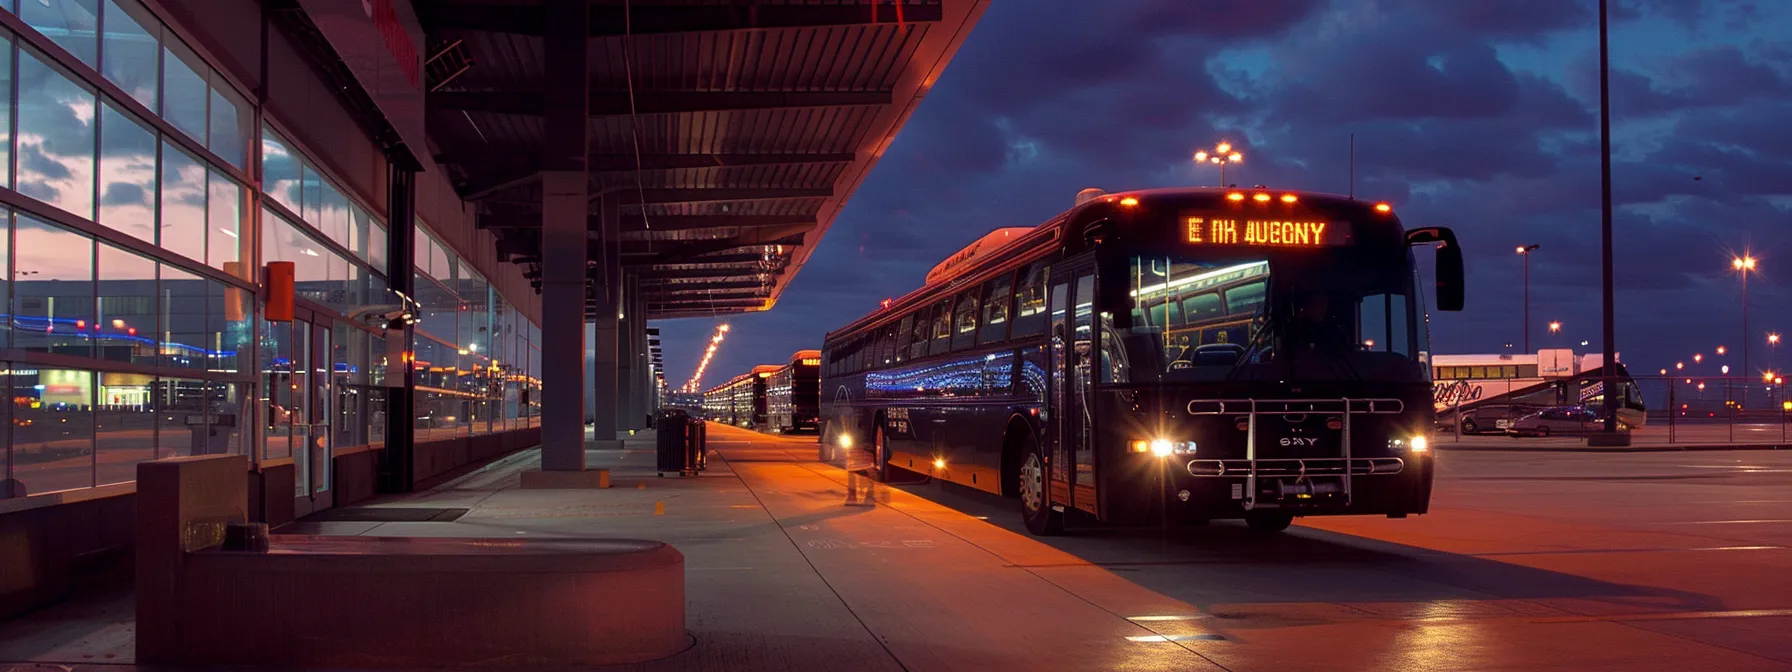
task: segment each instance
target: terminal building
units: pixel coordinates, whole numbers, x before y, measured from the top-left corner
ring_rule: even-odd
[[[982,13],[983,2],[769,3],[750,12],[661,1],[488,3],[474,0],[0,0],[1,177],[0,371],[8,393],[0,451],[0,576],[0,617],[52,601],[70,586],[83,559],[129,554],[138,463],[180,455],[237,454],[249,457],[250,518],[276,526],[377,495],[424,489],[505,454],[542,445],[546,471],[580,472],[588,431],[599,442],[646,425],[665,388],[655,320],[769,309]],[[290,262],[291,284],[268,275],[276,262]]]

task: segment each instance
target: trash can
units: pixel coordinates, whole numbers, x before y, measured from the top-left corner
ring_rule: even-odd
[[[657,423],[656,451],[657,469],[661,476],[668,472],[683,474],[693,468],[688,449],[691,420],[683,410],[669,409],[660,411]]]
[[[687,463],[696,471],[706,470],[706,435],[707,423],[699,419],[689,419],[686,425],[687,429],[686,436]]]

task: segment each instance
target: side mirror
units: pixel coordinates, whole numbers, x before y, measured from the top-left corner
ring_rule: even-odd
[[[1130,331],[1134,325],[1132,311],[1134,302],[1127,279],[1131,273],[1130,259],[1114,256],[1101,257],[1098,266],[1097,292],[1100,297],[1099,304],[1111,312],[1111,323],[1113,328],[1122,332]]]
[[[1439,311],[1462,311],[1465,301],[1465,269],[1462,251],[1452,230],[1446,227],[1429,227],[1408,231],[1406,238],[1409,245],[1436,243],[1436,281],[1437,303]]]

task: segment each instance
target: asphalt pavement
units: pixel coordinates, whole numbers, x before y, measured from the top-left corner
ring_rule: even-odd
[[[686,553],[691,650],[628,670],[1614,670],[1792,670],[1792,494],[1792,452],[1583,453],[1443,452],[1431,514],[1404,519],[1306,518],[1282,535],[1253,534],[1232,522],[1170,531],[1079,525],[1063,538],[1041,539],[1025,535],[1012,501],[937,483],[879,488],[877,507],[845,506],[845,474],[815,461],[814,437],[771,437],[719,426],[711,430],[711,470],[696,479],[656,478],[647,450],[591,451],[592,460],[612,466],[617,488],[605,491],[526,491],[515,488],[516,473],[536,458],[528,452],[429,493],[379,502],[379,506],[464,507],[470,512],[454,522],[308,523],[292,531],[393,536],[609,536],[665,539]],[[99,595],[0,626],[0,658],[76,670],[130,670],[129,595]]]

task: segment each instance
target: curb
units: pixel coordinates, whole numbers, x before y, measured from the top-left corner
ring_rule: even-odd
[[[1468,446],[1454,445],[1438,445],[1432,449],[1439,452],[1510,452],[1523,453],[1546,452],[1587,453],[1640,453],[1685,452],[1758,451],[1792,450],[1792,445],[1786,444],[1701,444],[1697,445],[1663,446],[1596,447],[1581,446],[1537,447]]]

